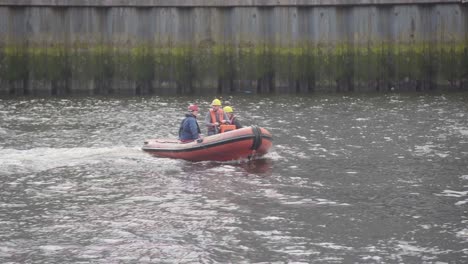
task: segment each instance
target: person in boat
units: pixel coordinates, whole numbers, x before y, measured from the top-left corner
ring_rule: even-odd
[[[188,108],[188,113],[185,114],[185,118],[182,121],[179,130],[179,140],[183,143],[187,143],[196,140],[201,137],[201,132],[197,121],[197,117],[199,109],[197,105],[189,105]]]
[[[207,114],[205,118],[205,124],[207,128],[207,132],[208,136],[216,134],[220,132],[220,130],[219,126],[222,124],[229,124],[229,120],[226,114],[221,108],[221,101],[218,99],[214,99],[211,104],[212,107]]]
[[[237,118],[234,114],[233,112],[233,108],[230,106],[225,106],[223,109],[223,111],[227,114],[230,124],[235,125],[235,129],[238,129],[243,127]]]

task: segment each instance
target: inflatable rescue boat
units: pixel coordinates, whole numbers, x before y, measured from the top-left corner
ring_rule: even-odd
[[[268,152],[272,145],[272,135],[266,129],[255,126],[250,126],[239,129],[229,131],[209,136],[187,143],[182,143],[176,139],[152,139],[145,141],[142,150],[158,157],[181,159],[192,161],[224,161],[244,159],[250,159],[263,156]]]

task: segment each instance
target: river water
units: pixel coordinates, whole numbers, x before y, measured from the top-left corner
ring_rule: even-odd
[[[139,150],[145,138],[176,137],[179,123],[188,103],[198,103],[205,115],[213,97],[157,97],[27,98],[0,99],[0,263],[468,263],[468,93],[418,94],[315,94],[308,96],[227,96],[244,125],[256,124],[267,129],[274,135],[274,144],[270,154],[258,160],[229,162],[191,162],[153,157]]]

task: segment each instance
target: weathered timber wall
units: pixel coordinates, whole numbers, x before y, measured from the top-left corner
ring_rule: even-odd
[[[457,1],[412,1],[370,0],[330,1],[325,4],[321,1],[207,1],[174,1],[172,6],[168,1],[71,1],[66,4],[59,0],[22,1],[0,1],[0,95],[122,94],[201,94],[246,92],[253,93],[307,93],[317,91],[365,91],[468,90],[468,5]]]

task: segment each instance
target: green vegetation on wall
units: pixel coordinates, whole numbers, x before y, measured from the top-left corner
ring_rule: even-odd
[[[468,66],[467,43],[461,43],[432,46],[428,43],[408,44],[388,44],[384,43],[365,47],[352,45],[320,46],[312,44],[290,47],[266,45],[234,46],[221,45],[199,46],[158,47],[147,44],[123,48],[110,45],[88,46],[66,46],[56,45],[44,47],[36,46],[7,45],[0,48],[0,80],[8,82],[31,80],[63,81],[70,80],[92,80],[99,84],[116,80],[123,80],[139,83],[150,83],[150,90],[157,93],[161,83],[170,83],[189,88],[180,92],[207,91],[219,91],[220,80],[227,80],[232,83],[238,80],[253,80],[272,79],[270,91],[275,93],[278,84],[285,83],[306,82],[311,87],[331,86],[339,90],[354,90],[361,86],[365,89],[386,90],[392,87],[398,88],[398,83],[412,81],[429,82],[433,85],[452,85],[468,77]]]

